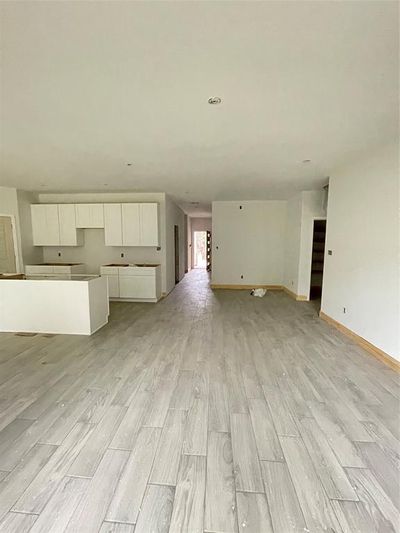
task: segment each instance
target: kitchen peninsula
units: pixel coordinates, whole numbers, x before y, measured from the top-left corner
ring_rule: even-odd
[[[95,275],[84,275],[57,274],[53,275],[26,275],[21,279],[0,279],[0,332],[27,332],[61,334],[91,335],[108,323],[109,307],[107,284],[107,278]]]

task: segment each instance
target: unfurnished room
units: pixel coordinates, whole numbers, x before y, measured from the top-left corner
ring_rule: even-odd
[[[382,0],[239,1],[65,0],[0,1],[0,533],[396,533],[400,531],[400,269],[399,2]]]

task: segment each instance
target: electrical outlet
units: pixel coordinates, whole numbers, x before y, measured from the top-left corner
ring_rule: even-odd
[[[328,250],[328,255],[332,256],[332,250]]]
[[[245,276],[241,275],[241,279],[245,278],[243,277]]]
[[[346,314],[346,307],[343,307],[343,314]]]
[[[125,257],[124,256],[124,254],[122,251],[120,255],[121,255],[121,258]]]
[[[58,252],[58,257],[61,257],[61,252]]]

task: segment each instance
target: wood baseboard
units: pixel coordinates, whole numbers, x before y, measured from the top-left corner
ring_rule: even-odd
[[[264,288],[268,290],[282,290],[282,286],[280,285],[243,285],[221,284],[211,284],[210,286],[212,290],[217,289],[238,290],[249,290],[257,288]]]
[[[284,286],[282,287],[284,292],[297,301],[308,301],[308,300],[307,296],[303,295],[299,295],[293,292],[286,287]]]
[[[358,335],[351,330],[346,327],[321,311],[320,311],[319,315],[321,319],[333,326],[345,335],[355,341],[359,345],[378,359],[390,367],[394,370],[400,373],[400,362],[395,359],[391,356],[380,349],[362,337]]]

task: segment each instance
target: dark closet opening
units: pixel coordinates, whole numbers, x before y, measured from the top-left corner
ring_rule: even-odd
[[[312,255],[311,272],[310,295],[310,300],[320,299],[322,294],[324,258],[325,245],[326,227],[326,220],[314,220],[313,237],[313,244]]]

